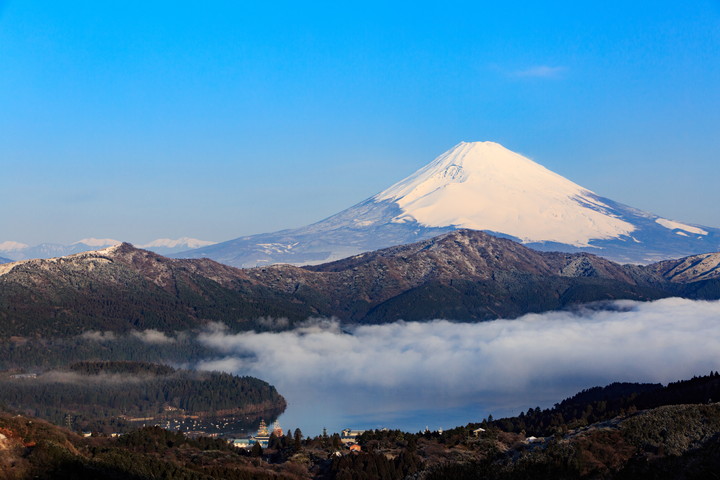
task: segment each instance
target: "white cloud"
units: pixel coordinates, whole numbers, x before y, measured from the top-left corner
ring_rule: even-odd
[[[81,334],[80,337],[87,340],[91,340],[99,342],[104,342],[116,340],[116,336],[114,332],[110,331],[86,331]]]
[[[160,331],[152,329],[148,329],[143,331],[132,331],[131,334],[140,340],[145,343],[152,344],[163,344],[174,343],[176,340],[172,337],[171,337]]]
[[[200,363],[200,369],[216,369],[257,376],[277,385],[281,391],[311,384],[320,388],[361,387],[417,393],[431,390],[458,397],[479,394],[525,392],[555,386],[581,383],[588,386],[616,381],[642,381],[667,382],[720,369],[720,301],[706,302],[674,298],[650,302],[619,301],[597,310],[588,309],[527,315],[515,320],[500,320],[482,323],[454,323],[443,320],[421,323],[398,322],[386,325],[358,326],[348,332],[341,330],[337,322],[316,323],[288,332],[228,334],[217,330],[199,335],[200,342],[225,354],[224,358]]]

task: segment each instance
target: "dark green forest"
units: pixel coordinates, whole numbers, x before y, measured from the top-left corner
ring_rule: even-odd
[[[193,415],[211,417],[229,415],[254,417],[270,411],[275,416],[285,409],[285,400],[274,387],[254,377],[241,377],[219,372],[203,372],[175,369],[166,365],[138,362],[110,362],[88,361],[72,364],[68,368],[50,370],[33,377],[19,376],[6,372],[0,375],[0,404],[8,409],[48,420],[59,425],[67,425],[76,429],[105,431],[111,428],[119,432],[132,428],[132,418],[153,418],[157,420]]]

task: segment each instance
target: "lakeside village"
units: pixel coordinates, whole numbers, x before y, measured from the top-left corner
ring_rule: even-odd
[[[233,431],[232,427],[241,427],[246,424],[247,419],[243,420],[233,416],[229,417],[209,419],[191,415],[185,415],[180,418],[168,419],[161,422],[147,423],[158,419],[154,417],[137,418],[123,416],[119,417],[142,428],[151,425],[170,431],[178,432],[190,438],[204,437],[222,439],[236,448],[250,450],[257,446],[263,449],[278,447],[271,444],[273,438],[280,440],[286,437],[294,437],[292,431],[284,431],[277,420],[273,424],[272,431],[267,425],[265,421],[261,419],[256,434],[237,437],[226,432]],[[330,435],[323,428],[323,436],[329,439],[336,450],[346,449],[352,452],[361,452],[362,448],[358,442],[360,436],[364,434],[367,430],[355,430],[347,428],[342,430],[340,434],[335,433]],[[482,428],[477,428],[470,433],[475,437],[481,436],[486,430]],[[542,440],[532,436],[525,439],[526,443],[533,443]],[[114,432],[104,434],[111,437],[118,437],[123,433]],[[93,432],[84,431],[80,433],[86,437],[92,436]],[[441,435],[445,432],[440,427],[435,433]],[[381,428],[377,431],[387,432],[389,428]],[[430,428],[426,427],[424,433],[431,433]],[[171,407],[165,409],[178,410]]]
[[[159,423],[149,424],[144,422],[156,419],[153,417],[141,418],[121,417],[124,419],[143,427],[151,425],[165,429],[169,431],[179,432],[190,438],[204,437],[213,438],[222,438],[235,447],[250,450],[257,444],[264,449],[270,447],[271,437],[279,439],[285,436],[292,436],[292,431],[284,432],[278,421],[274,423],[271,431],[265,421],[261,420],[256,434],[239,437],[226,436],[218,432],[211,433],[207,427],[213,427],[218,430],[231,426],[231,422],[221,420],[217,423],[206,423],[195,417],[182,421],[176,420]],[[343,447],[351,451],[362,451],[356,440],[366,431],[364,430],[343,429],[340,435],[336,434],[332,436],[338,443],[334,446],[339,449]],[[124,434],[118,432],[106,433],[108,437],[118,437]],[[80,433],[85,437],[93,436],[93,432],[85,431]],[[188,422],[185,429],[183,427],[185,422]],[[385,427],[382,431],[388,431]],[[442,429],[438,432],[442,433]]]
[[[245,438],[239,438],[227,440],[236,448],[251,449],[257,444],[263,449],[271,447],[270,440],[272,435],[279,439],[285,435],[291,435],[290,431],[284,433],[277,420],[274,422],[272,431],[271,433],[263,419],[261,421],[256,435],[252,435]],[[343,447],[347,449],[351,452],[359,452],[363,450],[358,443],[358,439],[366,430],[354,430],[347,428],[342,430],[340,436],[334,435],[331,437],[338,442],[334,447],[338,449]],[[479,428],[471,432],[476,437],[487,430]],[[527,441],[532,442],[537,440],[535,437],[529,437]],[[443,435],[443,429],[439,428],[436,433]],[[388,431],[387,427],[379,430],[382,431]],[[431,432],[427,426],[425,432]],[[323,435],[327,435],[324,430]]]
[[[171,431],[180,432],[189,437],[198,437],[221,438],[237,448],[250,450],[257,444],[263,449],[272,448],[270,444],[272,436],[279,439],[287,435],[292,436],[292,431],[284,431],[277,420],[273,424],[272,431],[267,425],[265,421],[261,419],[256,435],[248,435],[241,437],[235,437],[222,433],[242,425],[242,421],[234,417],[215,419],[211,421],[194,416],[186,416],[186,418],[167,420],[162,422],[148,423],[149,421],[158,420],[154,417],[138,418],[121,416],[122,419],[143,427],[153,425]],[[335,434],[329,437],[338,443],[333,446],[338,449],[342,448],[358,452],[362,450],[357,440],[365,431],[346,428],[339,435]],[[119,436],[122,434],[114,432],[107,435],[113,437]],[[82,436],[90,436],[92,432],[82,432]],[[438,432],[442,434],[443,430],[439,428]],[[388,431],[386,427],[381,431]]]

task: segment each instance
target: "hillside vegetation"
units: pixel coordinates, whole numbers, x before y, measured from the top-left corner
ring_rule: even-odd
[[[13,375],[9,372],[0,374],[0,404],[15,411],[45,419],[57,424],[70,426],[76,430],[121,432],[136,428],[138,424],[150,424],[201,417],[222,418],[239,417],[251,424],[261,416],[274,418],[286,408],[285,400],[274,387],[254,377],[238,377],[227,373],[180,370],[164,365],[136,362],[81,362],[64,369],[49,370],[36,376]]]
[[[649,384],[616,384],[587,390],[558,403],[554,408],[494,421],[490,419],[443,432],[412,433],[395,430],[366,431],[357,439],[362,450],[353,453],[342,446],[337,434],[306,438],[297,429],[279,437],[271,435],[269,448],[236,449],[223,440],[203,438],[190,439],[181,434],[156,427],[145,427],[117,438],[100,437],[82,438],[64,429],[30,417],[0,414],[0,480],[37,478],[70,479],[245,479],[392,480],[489,479],[493,480],[538,479],[713,479],[720,470],[720,404],[693,401],[708,393],[717,394],[720,375],[714,373],[664,386]],[[549,435],[532,436],[520,427],[531,427],[530,416],[540,421],[558,414],[563,421],[541,427]],[[601,402],[623,407],[617,415],[608,408],[599,408]],[[648,409],[639,409],[646,401],[656,406]],[[95,369],[89,365],[81,368],[88,371]],[[484,431],[475,431],[481,424]]]

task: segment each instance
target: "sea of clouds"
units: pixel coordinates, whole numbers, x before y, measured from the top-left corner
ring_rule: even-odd
[[[422,408],[424,399],[432,399],[433,407],[460,405],[473,399],[487,403],[491,408],[508,410],[544,403],[549,406],[580,389],[620,381],[667,383],[720,369],[720,301],[699,301],[672,298],[650,302],[618,301],[566,311],[531,314],[516,319],[474,323],[462,323],[439,320],[424,323],[412,322],[346,327],[329,320],[310,321],[304,326],[286,332],[230,334],[219,327],[199,335],[199,341],[220,353],[218,357],[200,362],[197,368],[257,376],[277,386],[280,391],[291,397],[297,392],[306,392],[309,386],[319,392],[345,392],[345,398],[395,398],[395,405],[407,405],[410,399],[416,408]]]

